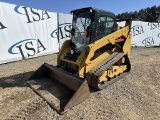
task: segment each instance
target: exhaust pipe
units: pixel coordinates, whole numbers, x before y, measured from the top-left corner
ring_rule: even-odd
[[[30,77],[29,79],[30,81],[28,82],[30,87],[39,95],[47,101],[57,112],[62,113],[74,106],[78,104],[88,98],[90,94],[90,90],[88,86],[88,84],[86,80],[77,76],[73,74],[63,70],[57,67],[44,63],[41,67],[36,70]]]

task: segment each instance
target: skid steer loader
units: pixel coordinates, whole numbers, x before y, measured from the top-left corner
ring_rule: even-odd
[[[125,21],[123,20],[116,20],[114,13],[90,7],[70,11],[73,15],[72,29],[69,31],[73,37],[69,40],[66,40],[62,46],[58,55],[57,60],[57,66],[53,66],[45,63],[34,73],[30,76],[29,80],[31,80],[29,83],[30,87],[38,94],[42,97],[57,111],[61,113],[83,101],[88,98],[90,94],[90,90],[88,85],[100,90],[105,88],[109,85],[113,83],[118,80],[125,75],[130,71],[131,67],[129,59],[130,53],[131,39],[132,35],[130,31],[131,24],[131,20],[127,19],[124,27],[120,27],[117,25],[117,21]]]

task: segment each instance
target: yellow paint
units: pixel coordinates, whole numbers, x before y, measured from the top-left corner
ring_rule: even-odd
[[[74,66],[79,66],[76,68],[77,67],[73,67],[80,77],[84,78],[86,74],[87,73],[92,69],[102,62],[103,60],[107,58],[114,52],[120,52],[124,53],[128,55],[129,58],[130,54],[130,50],[132,34],[127,32],[129,32],[129,26],[126,26],[122,28],[118,27],[118,30],[96,41],[88,45],[88,46],[79,56],[76,62],[65,59],[64,60],[64,55],[69,54],[71,54],[70,45],[70,40],[64,42],[64,43],[58,55],[57,61],[57,65],[59,65],[61,61],[64,61]],[[123,64],[125,60],[123,57],[121,60],[117,61],[117,66],[112,66],[109,70],[105,71],[99,79],[99,83],[104,82],[108,80],[108,78],[112,78],[124,72],[127,68],[127,66],[125,65],[121,65],[122,62]],[[108,44],[115,44],[115,39],[120,38],[120,37],[124,37],[126,39],[122,49],[122,51],[121,51],[115,47],[105,52],[95,59],[93,59],[96,50],[97,50]]]

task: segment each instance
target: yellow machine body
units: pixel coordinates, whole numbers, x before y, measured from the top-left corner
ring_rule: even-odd
[[[54,108],[59,112],[62,112],[78,104],[89,97],[90,93],[89,85],[97,89],[105,89],[109,85],[115,82],[129,72],[131,68],[129,59],[130,55],[130,50],[132,35],[130,31],[131,24],[131,20],[125,20],[126,22],[124,27],[118,27],[116,21],[114,13],[104,11],[99,9],[91,8],[85,8],[72,11],[73,15],[73,19],[72,28],[70,32],[72,36],[71,40],[66,40],[63,44],[58,54],[57,61],[57,66],[53,66],[46,63],[41,66],[29,79],[30,80],[29,84],[32,89],[43,98]]]
[[[68,63],[74,70],[75,71],[78,73],[79,77],[85,78],[84,77],[89,71],[100,63],[105,59],[109,57],[112,53],[117,52],[122,52],[126,54],[127,54],[128,58],[130,55],[130,50],[132,35],[132,33],[128,33],[130,28],[128,27],[130,26],[126,26],[122,28],[109,35],[102,38],[98,40],[93,43],[88,45],[86,49],[79,55],[77,60],[75,62],[73,61],[68,60],[63,57],[67,54],[71,54],[70,44],[70,40],[65,41],[58,55],[57,64],[59,65],[61,61],[64,61]],[[125,42],[123,46],[123,51],[119,51],[116,47],[116,45],[114,48],[107,51],[101,55],[97,58],[93,60],[92,58],[94,57],[95,51],[101,48],[106,45],[112,43],[110,44],[115,44],[115,40],[121,37],[123,37],[122,36],[126,38]],[[121,71],[121,67],[119,65],[119,69],[118,67],[117,70]],[[77,66],[79,67],[74,67]]]

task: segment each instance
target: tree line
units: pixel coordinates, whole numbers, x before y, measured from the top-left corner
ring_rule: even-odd
[[[140,9],[142,10],[132,12],[131,10],[131,12],[127,12],[121,13],[117,15],[116,14],[117,19],[122,19],[131,18],[133,20],[138,21],[153,22],[160,22],[160,5],[158,6],[155,5],[155,6],[144,8],[146,9]]]

